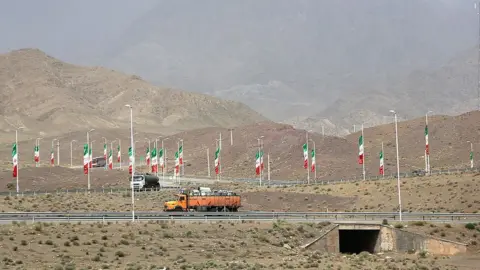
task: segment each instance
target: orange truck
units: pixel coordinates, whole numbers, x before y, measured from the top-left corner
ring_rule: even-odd
[[[221,211],[232,212],[237,212],[241,205],[241,196],[231,191],[221,190],[213,191],[208,188],[200,187],[196,189],[191,189],[181,190],[179,194],[177,194],[177,200],[167,201],[164,204],[164,211],[184,211],[213,212]]]

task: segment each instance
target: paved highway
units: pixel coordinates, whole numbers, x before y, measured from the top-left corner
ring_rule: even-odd
[[[371,222],[375,221],[380,222],[386,219],[391,223],[399,221],[399,217],[398,213],[383,212],[297,212],[187,212],[135,212],[135,220],[166,220],[189,221],[267,221],[283,220],[294,222],[302,221],[305,222],[319,222],[323,221],[338,222]],[[9,223],[14,221],[49,222],[70,222],[83,221],[87,222],[104,221],[128,221],[132,219],[132,212],[89,212],[82,213],[56,212],[13,212],[9,213],[0,213],[0,223]],[[480,214],[450,213],[403,213],[403,221],[420,221],[450,223],[461,223],[478,222],[480,219]]]

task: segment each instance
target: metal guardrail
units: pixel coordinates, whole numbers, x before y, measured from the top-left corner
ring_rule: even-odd
[[[399,213],[387,212],[135,212],[135,220],[238,220],[242,220],[275,221],[276,220],[314,222],[319,221],[377,221],[390,220],[399,221]],[[60,212],[11,212],[9,213],[0,213],[0,221],[87,221],[122,220],[132,220],[132,212],[94,212],[90,213]],[[440,222],[465,223],[480,221],[480,214],[458,213],[402,213],[402,221],[417,221]]]

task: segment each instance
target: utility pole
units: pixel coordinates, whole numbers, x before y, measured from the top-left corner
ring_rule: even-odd
[[[206,150],[207,154],[207,167],[208,175],[209,179],[211,177],[210,164],[209,152],[209,148],[207,146]]]
[[[394,110],[390,110],[390,112],[394,114],[395,128],[396,146],[396,150],[397,174],[397,189],[398,193],[399,211],[399,218],[401,222],[402,220],[402,208],[401,197],[400,178],[399,158],[399,153],[398,136],[398,132],[397,115],[395,111]]]
[[[78,142],[75,140],[71,140],[70,147],[70,166],[72,169],[73,165],[73,142]]]

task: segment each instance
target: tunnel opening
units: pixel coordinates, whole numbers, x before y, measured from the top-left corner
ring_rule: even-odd
[[[375,253],[375,249],[379,236],[379,230],[339,230],[339,251],[342,253],[357,254],[363,252]]]

